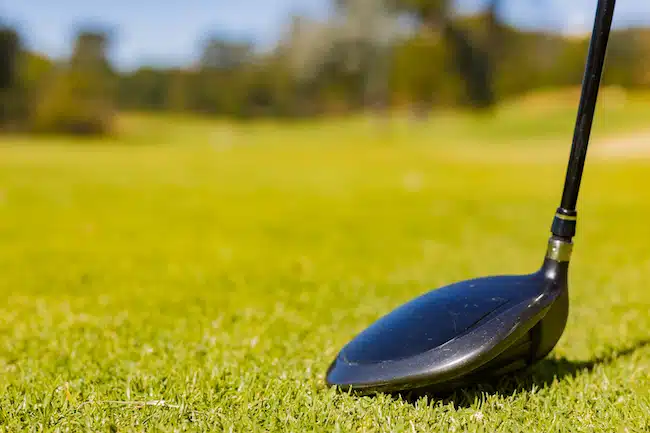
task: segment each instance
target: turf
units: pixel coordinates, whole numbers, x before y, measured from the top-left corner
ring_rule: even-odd
[[[420,126],[397,121],[382,129],[358,119],[287,125],[264,123],[236,126],[196,119],[131,116],[123,120],[123,137],[93,143],[59,138],[3,137],[0,155],[0,431],[261,431],[646,432],[650,430],[650,253],[650,159],[589,159],[581,195],[579,231],[570,278],[571,312],[567,330],[554,352],[528,375],[506,378],[498,385],[466,389],[444,399],[390,396],[354,397],[323,386],[325,369],[342,345],[379,316],[428,289],[474,276],[531,272],[540,265],[563,180],[575,100],[558,106],[504,107],[494,117],[445,113]],[[641,126],[650,111],[640,100],[601,108],[594,133],[596,140]]]

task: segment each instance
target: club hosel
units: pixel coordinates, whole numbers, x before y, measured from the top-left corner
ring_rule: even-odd
[[[573,245],[572,241],[561,238],[554,236],[552,236],[549,240],[546,254],[546,258],[554,261],[560,263],[566,263],[570,262],[571,257],[573,249]]]
[[[573,245],[572,241],[552,236],[551,237],[548,242],[548,246],[542,267],[540,272],[544,274],[545,278],[566,287],[566,281],[572,253],[573,249]]]
[[[574,210],[568,210],[561,207],[557,209],[552,225],[551,230],[553,236],[570,242],[576,234],[577,216],[577,212]]]

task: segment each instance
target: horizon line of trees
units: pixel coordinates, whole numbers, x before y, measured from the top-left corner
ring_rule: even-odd
[[[244,119],[263,117],[300,118],[404,107],[422,115],[436,107],[468,107],[485,110],[504,100],[533,90],[579,85],[583,77],[588,38],[574,38],[548,33],[522,31],[504,24],[499,18],[499,0],[492,0],[485,12],[469,17],[456,17],[449,9],[449,0],[336,0],[337,12],[329,22],[318,22],[299,17],[294,18],[285,36],[272,51],[259,54],[251,43],[209,36],[202,44],[202,55],[197,64],[174,68],[143,66],[134,71],[120,72],[109,63],[107,53],[112,41],[109,33],[98,28],[79,29],[70,58],[60,62],[26,50],[17,30],[0,26],[0,129],[83,134],[103,134],[112,132],[115,115],[119,110],[183,112]],[[604,83],[629,89],[650,88],[650,29],[628,29],[613,31]],[[400,26],[400,18],[408,17],[410,26]]]

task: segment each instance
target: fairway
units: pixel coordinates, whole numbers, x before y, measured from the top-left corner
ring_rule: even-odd
[[[650,152],[607,158],[612,141],[640,131],[650,114],[647,96],[621,102],[605,90],[595,125],[593,151],[589,156],[580,198],[578,231],[570,276],[570,317],[565,333],[554,351],[530,375],[504,379],[500,386],[466,389],[444,400],[391,397],[354,397],[324,387],[324,372],[342,345],[377,318],[430,288],[481,275],[529,273],[541,264],[564,177],[577,100],[504,106],[493,117],[442,112],[423,125],[399,119],[383,126],[361,119],[288,124],[262,123],[233,125],[213,120],[127,115],[120,124],[122,137],[88,142],[63,138],[0,137],[0,431],[97,431],[118,432],[164,431],[545,432],[650,432]]]

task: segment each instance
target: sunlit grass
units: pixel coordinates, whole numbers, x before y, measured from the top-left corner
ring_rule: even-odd
[[[571,314],[566,333],[549,359],[530,376],[507,381],[502,389],[470,389],[449,400],[408,402],[387,396],[361,398],[339,394],[323,386],[324,371],[341,346],[380,315],[424,291],[460,279],[490,274],[531,272],[541,263],[551,219],[560,194],[576,109],[569,103],[545,109],[503,107],[493,119],[468,114],[440,115],[422,126],[393,121],[388,133],[363,119],[283,125],[264,123],[237,126],[201,120],[129,116],[130,128],[119,145],[50,138],[4,138],[0,152],[0,427],[6,431],[486,431],[613,431],[646,432],[650,427],[650,296],[646,279],[650,271],[650,159],[589,160],[581,196],[579,229],[571,274]],[[604,105],[598,116],[595,140],[643,127],[649,111],[640,98],[622,107]]]

